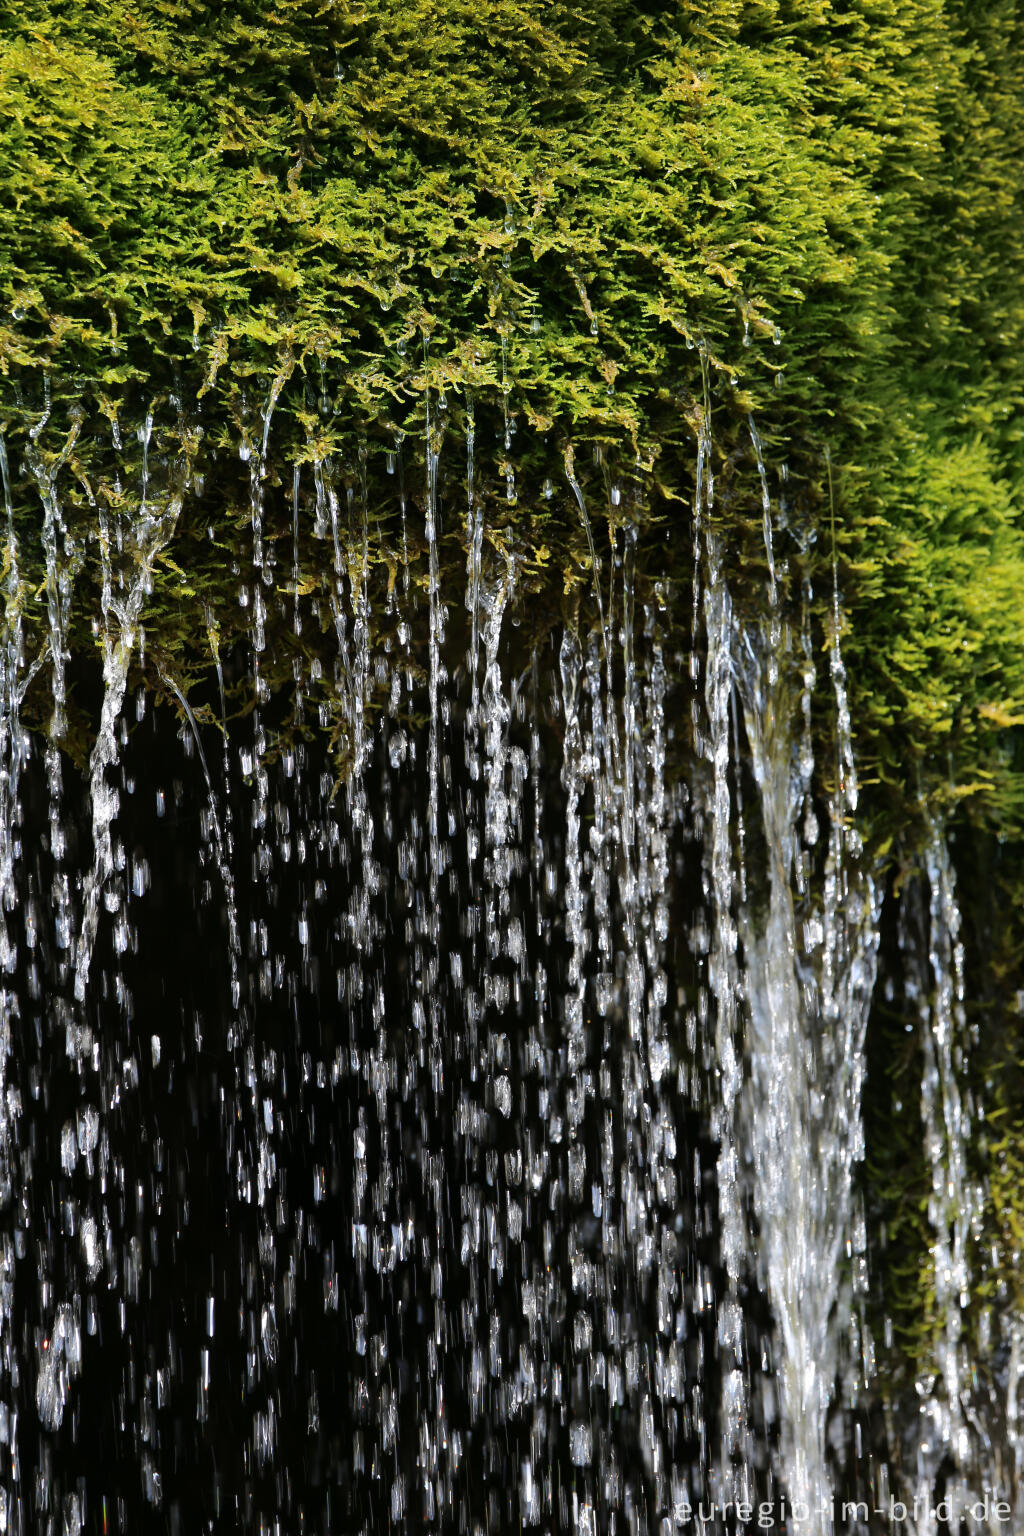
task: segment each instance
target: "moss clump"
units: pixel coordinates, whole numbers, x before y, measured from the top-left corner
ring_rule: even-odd
[[[737,567],[747,567],[760,501],[745,422],[753,410],[799,543],[817,534],[817,561],[830,558],[824,450],[831,451],[860,755],[879,783],[882,819],[904,817],[908,762],[927,787],[948,780],[985,815],[1016,820],[1020,801],[1003,747],[1024,700],[1019,628],[1024,552],[1019,529],[1022,302],[1020,15],[1008,0],[985,13],[933,0],[844,5],[694,0],[672,6],[496,0],[491,4],[257,4],[7,4],[1,6],[0,97],[4,110],[0,251],[5,424],[15,447],[21,414],[14,385],[35,409],[47,369],[56,395],[140,418],[151,394],[205,400],[206,446],[252,427],[275,376],[288,375],[299,450],[353,457],[360,438],[386,446],[396,428],[422,438],[424,393],[445,390],[458,409],[470,394],[513,428],[483,455],[500,486],[507,457],[517,461],[518,520],[554,464],[558,494],[521,546],[548,553],[549,569],[579,553],[576,509],[559,468],[566,445],[601,443],[617,476],[646,465],[641,516],[662,561],[687,564],[694,444],[704,405],[697,345],[708,359],[721,518]],[[302,421],[302,390],[331,404],[314,433]]]
[[[874,848],[911,859],[924,803],[941,803],[1013,843],[1024,821],[1024,532],[1024,214],[1024,23],[1016,0],[976,7],[957,0],[678,0],[669,6],[608,0],[281,0],[238,3],[0,0],[0,422],[15,469],[12,491],[30,656],[41,655],[47,599],[37,482],[58,464],[66,554],[80,563],[68,637],[73,655],[94,647],[100,507],[129,529],[145,490],[137,428],[153,415],[146,471],[186,491],[174,539],[158,558],[142,668],[151,686],[188,685],[252,628],[238,588],[252,581],[255,513],[269,598],[262,680],[274,691],[324,648],[338,576],[322,504],[337,498],[342,564],[391,623],[400,567],[427,583],[423,510],[427,453],[441,452],[441,586],[462,593],[466,453],[473,432],[476,494],[493,544],[514,552],[542,629],[592,576],[567,463],[582,488],[599,544],[626,518],[640,525],[639,578],[675,577],[681,650],[688,645],[695,449],[710,424],[725,567],[741,607],[764,603],[761,496],[748,420],[764,442],[779,554],[825,592],[838,557],[856,742]],[[1024,1209],[1014,1175],[1024,1153],[1024,1085],[1001,1031],[985,1044],[998,1104],[991,1215],[1015,1252]],[[876,1178],[912,1264],[926,1246],[913,1178],[891,1192],[878,1162]],[[912,1334],[927,1277],[904,1295],[894,1268],[891,1309]],[[1019,922],[1008,915],[1000,952],[1019,965]],[[310,608],[298,636],[291,585]],[[44,723],[42,675],[27,706]],[[295,506],[304,532],[298,562],[292,548]],[[892,1059],[910,1082],[913,1052]]]

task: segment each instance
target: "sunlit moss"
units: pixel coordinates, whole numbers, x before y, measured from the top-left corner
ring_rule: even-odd
[[[49,383],[53,411],[32,452],[53,458],[77,409],[86,413],[62,482],[66,519],[83,561],[79,590],[97,586],[96,505],[130,507],[141,474],[132,432],[152,410],[158,474],[192,486],[146,613],[146,682],[160,691],[171,674],[186,688],[248,631],[231,563],[251,569],[250,476],[237,445],[259,443],[267,401],[279,381],[264,494],[265,533],[282,587],[291,579],[292,473],[298,465],[304,534],[299,580],[308,595],[331,584],[330,542],[307,539],[315,464],[330,459],[337,494],[369,509],[374,612],[381,611],[407,547],[422,582],[426,400],[444,425],[442,581],[460,595],[466,566],[461,525],[469,412],[489,538],[514,550],[541,631],[587,588],[589,552],[564,469],[569,452],[596,526],[638,520],[640,579],[670,575],[685,594],[692,560],[693,464],[708,391],[725,568],[741,606],[764,602],[759,493],[747,418],[764,439],[780,557],[804,568],[825,599],[837,557],[857,751],[872,850],[910,861],[926,801],[1012,840],[1022,835],[1024,692],[1024,364],[1024,29],[1015,0],[978,7],[939,0],[678,0],[674,5],[536,0],[250,0],[246,3],[0,0],[0,418],[14,465],[23,459]],[[887,1277],[898,1324],[927,1315],[926,1241],[911,1153],[916,1107],[872,1163],[893,1239],[907,1257]],[[989,1040],[977,1059],[998,1081],[991,1161],[992,1216],[1012,1253],[1023,1225],[1024,1087],[1004,1041]],[[37,493],[24,477],[14,482],[26,622],[37,654],[45,627]],[[296,658],[329,643],[329,622],[292,634],[287,600],[272,614],[263,676],[284,692]],[[96,603],[81,595],[72,609],[72,648],[89,653]],[[403,530],[397,482],[384,457],[400,448],[410,515]],[[90,719],[83,705],[66,744],[84,752]],[[884,1069],[913,1079],[912,1051]],[[690,643],[688,603],[679,601],[681,649]],[[1020,955],[1010,917],[1000,953]]]

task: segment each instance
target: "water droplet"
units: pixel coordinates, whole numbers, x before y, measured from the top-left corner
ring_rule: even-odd
[[[570,1425],[570,1451],[573,1464],[578,1467],[585,1467],[590,1464],[592,1456],[592,1432],[589,1424],[576,1420]]]

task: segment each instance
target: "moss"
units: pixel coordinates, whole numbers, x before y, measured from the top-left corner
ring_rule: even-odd
[[[1004,750],[1024,698],[1017,634],[1024,567],[1020,530],[1021,175],[1014,148],[1021,113],[1019,15],[1009,2],[985,16],[935,0],[839,6],[705,0],[668,7],[523,3],[235,5],[9,4],[0,61],[5,122],[0,217],[2,412],[13,444],[22,418],[14,386],[37,408],[45,369],[58,395],[137,419],[151,394],[203,400],[206,447],[258,426],[259,401],[280,369],[289,375],[275,430],[277,458],[387,446],[396,428],[422,439],[424,392],[445,389],[452,403],[450,442],[470,392],[481,415],[511,416],[521,544],[553,573],[581,556],[577,513],[560,468],[566,445],[602,442],[613,473],[638,476],[650,557],[683,567],[702,386],[695,342],[707,348],[723,521],[741,573],[756,550],[759,493],[744,425],[752,408],[800,542],[818,533],[814,563],[828,564],[824,450],[831,450],[859,748],[883,821],[904,817],[908,782],[947,783],[985,817],[1017,822],[1021,799]],[[500,490],[505,456],[500,444],[480,464]],[[539,485],[551,475],[559,493],[538,513]],[[311,408],[325,388],[331,402],[326,425]],[[608,505],[598,476],[596,516]]]
[[[765,445],[781,557],[827,594],[835,544],[847,629],[844,642],[871,846],[910,864],[928,803],[1019,848],[1024,812],[1024,462],[1024,167],[1024,26],[1016,0],[701,0],[656,5],[608,0],[342,0],[144,1],[0,0],[0,419],[12,460],[53,464],[82,412],[60,487],[68,533],[83,562],[71,615],[71,653],[91,654],[99,577],[97,506],[107,505],[130,526],[143,478],[136,428],[153,413],[150,471],[164,484],[191,485],[146,613],[145,681],[191,688],[252,624],[237,595],[252,569],[252,458],[274,395],[267,477],[257,485],[271,580],[262,676],[280,694],[331,642],[332,540],[315,538],[315,469],[339,496],[344,560],[358,569],[366,525],[374,621],[396,627],[395,577],[408,551],[413,585],[427,582],[422,513],[428,419],[441,455],[443,590],[462,593],[465,441],[473,412],[478,493],[494,545],[515,550],[532,620],[542,632],[590,586],[589,550],[564,467],[570,453],[598,536],[628,517],[640,523],[640,581],[674,577],[682,652],[688,647],[694,455],[710,402],[719,527],[738,604],[764,604],[760,490],[747,422],[752,412]],[[887,1265],[885,1303],[907,1341],[903,1364],[919,1359],[930,1316],[916,1100],[890,1137],[884,1112],[894,1093],[911,1105],[916,1067],[901,1019],[876,1017],[869,1135],[878,1218],[909,1262]],[[1024,1091],[1005,999],[993,1014],[977,1069],[993,1083],[989,1224],[1013,1256],[1024,1228]],[[25,476],[13,485],[30,652],[39,654],[46,623],[38,493]],[[998,940],[1004,992],[1020,959],[1020,921],[1008,910]],[[303,534],[298,571],[292,571],[292,473],[297,465]],[[84,751],[91,715],[83,703],[67,740]],[[49,710],[41,673],[26,710],[40,724]],[[307,609],[301,636],[292,627],[296,579]],[[400,448],[408,510],[387,463]],[[232,708],[252,705],[228,676]],[[978,975],[996,963],[976,945]]]

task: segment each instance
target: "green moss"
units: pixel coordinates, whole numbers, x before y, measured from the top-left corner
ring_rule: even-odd
[[[724,527],[739,570],[748,570],[760,503],[744,422],[753,408],[773,467],[787,463],[789,517],[819,537],[815,561],[828,564],[824,450],[836,467],[839,545],[860,754],[884,819],[904,816],[907,782],[952,786],[987,816],[1017,823],[1021,795],[1006,765],[1006,733],[1024,705],[1018,633],[1024,557],[1019,525],[1022,302],[1020,16],[1010,2],[985,15],[934,0],[829,6],[708,0],[669,7],[497,0],[490,4],[247,4],[9,4],[0,54],[0,98],[5,120],[0,206],[0,356],[8,386],[2,413],[13,443],[22,417],[12,385],[37,406],[43,368],[58,394],[139,416],[147,392],[189,400],[205,386],[205,441],[225,447],[282,366],[289,376],[275,433],[279,456],[386,445],[396,427],[422,438],[424,391],[446,389],[457,417],[470,391],[481,414],[511,412],[523,546],[564,567],[580,554],[576,512],[559,467],[566,444],[601,441],[616,475],[644,463],[642,514],[659,553],[683,568],[702,386],[694,342],[708,349]],[[321,391],[320,368],[332,401],[328,424],[302,418]],[[537,486],[553,470],[559,495],[536,515]],[[501,477],[501,448],[486,456],[483,474]]]
[[[71,619],[72,652],[90,654],[98,581],[97,504],[131,513],[141,482],[141,450],[131,433],[152,410],[151,466],[162,482],[193,483],[146,614],[146,682],[190,686],[210,670],[211,634],[224,653],[249,632],[233,569],[252,571],[250,470],[237,445],[261,440],[265,406],[279,381],[261,509],[276,576],[262,673],[275,690],[330,643],[331,542],[311,540],[314,466],[330,461],[347,561],[358,560],[366,509],[374,614],[384,615],[407,549],[414,583],[426,581],[422,509],[428,396],[436,441],[444,421],[442,583],[462,594],[465,439],[471,407],[488,537],[516,553],[532,622],[542,631],[589,589],[589,551],[563,467],[570,452],[598,534],[629,516],[640,524],[640,581],[668,574],[689,595],[695,443],[703,423],[706,367],[720,528],[729,578],[741,609],[764,605],[760,491],[747,423],[752,412],[766,448],[781,553],[827,596],[836,541],[857,752],[872,846],[911,861],[925,804],[940,804],[1014,848],[1024,829],[1024,459],[1024,21],[1014,0],[695,0],[653,5],[610,0],[350,0],[142,1],[0,0],[0,422],[16,465],[52,391],[52,414],[31,451],[52,464],[79,409],[81,430],[60,482],[65,521],[83,562]],[[914,1362],[930,1325],[914,1050],[900,1018],[874,1020],[872,1175],[891,1250],[885,1302]],[[1024,1090],[1008,1024],[990,1028],[977,1070],[994,1084],[990,1224],[1011,1256],[1024,1229]],[[25,477],[13,488],[30,651],[38,654],[46,627],[38,493]],[[296,637],[291,622],[292,470],[298,465],[303,533],[299,585],[321,614]],[[1020,921],[1007,913],[998,950],[1006,977],[1020,964]],[[401,441],[409,508],[406,521],[384,456]],[[91,721],[83,708],[68,739],[83,751]],[[689,602],[679,601],[679,648],[689,646]],[[884,1129],[892,1096],[904,1103],[895,1137]],[[46,720],[43,675],[26,708]]]

